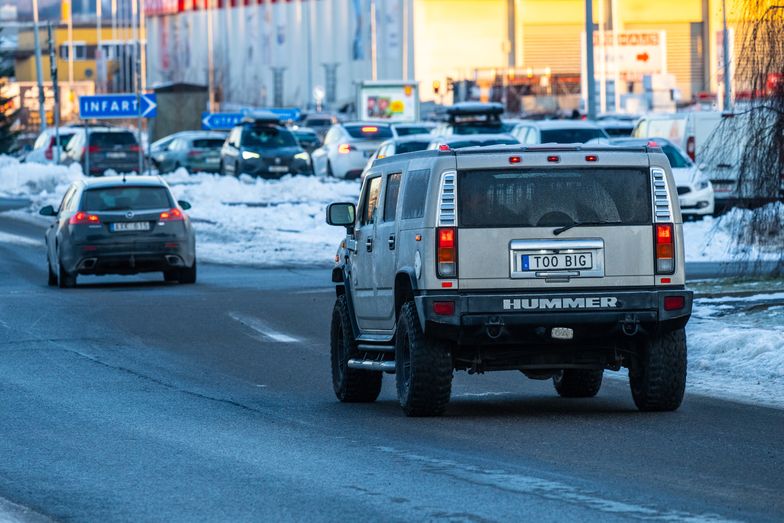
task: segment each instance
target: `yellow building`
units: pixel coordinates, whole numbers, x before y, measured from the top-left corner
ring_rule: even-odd
[[[427,93],[434,81],[443,85],[448,78],[470,79],[477,74],[477,70],[504,69],[512,76],[521,71],[536,76],[546,74],[571,76],[580,81],[585,23],[585,0],[416,0],[414,4],[415,61],[416,75]],[[683,100],[689,100],[701,93],[715,93],[719,90],[722,17],[722,0],[593,0],[594,29],[604,28],[609,33],[615,20],[615,27],[618,32],[639,33],[653,32],[663,34],[661,64],[668,74],[674,75],[677,88]],[[733,28],[740,24],[742,1],[728,0],[728,25]],[[639,52],[640,59],[647,59],[649,52]],[[627,89],[625,82],[619,88]]]

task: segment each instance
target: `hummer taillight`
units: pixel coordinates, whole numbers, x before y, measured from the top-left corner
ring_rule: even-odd
[[[675,267],[675,259],[674,228],[673,224],[654,224],[655,238],[655,265],[657,274],[673,274]]]
[[[453,278],[457,277],[457,247],[456,228],[452,227],[442,227],[437,229],[437,276],[440,278]]]

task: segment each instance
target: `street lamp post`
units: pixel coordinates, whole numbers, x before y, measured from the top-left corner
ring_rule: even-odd
[[[596,87],[595,82],[594,59],[593,26],[592,0],[586,0],[585,5],[586,62],[587,103],[586,106],[588,120],[595,120],[596,116],[596,105],[595,95]]]
[[[39,31],[38,0],[33,0],[34,33],[35,60],[38,92],[40,123],[40,129],[43,131],[46,127],[45,98],[43,83],[42,61]]]
[[[724,111],[731,111],[731,77],[729,49],[729,36],[727,24],[726,7],[726,0],[722,0],[723,28],[723,58],[724,78]]]

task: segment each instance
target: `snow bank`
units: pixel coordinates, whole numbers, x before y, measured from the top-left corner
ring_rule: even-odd
[[[50,203],[62,197],[69,184],[82,177],[81,167],[76,163],[68,167],[35,163],[21,163],[14,158],[6,156],[0,156],[0,195],[7,196],[13,196],[29,198],[35,207],[44,201]]]
[[[738,223],[747,223],[753,211],[742,209],[733,209],[727,213],[717,218],[708,217],[698,222],[688,222],[683,225],[687,261],[693,261],[718,262],[734,260],[747,260],[751,261],[766,260],[779,260],[784,254],[779,250],[762,251],[759,247],[737,246],[733,244],[732,230]],[[778,203],[766,208],[780,215],[779,223],[784,223],[784,204]]]
[[[695,300],[693,316],[687,326],[687,339],[689,356],[687,390],[714,396],[770,405],[784,408],[784,296],[781,292],[744,297],[707,298]]]

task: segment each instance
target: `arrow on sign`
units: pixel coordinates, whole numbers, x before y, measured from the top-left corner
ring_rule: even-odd
[[[151,94],[141,94],[141,116],[145,118],[152,117],[156,116],[157,102],[155,95]]]
[[[649,58],[649,54],[646,52],[642,52],[644,53],[638,54],[636,56],[636,60],[639,61],[643,62],[647,62]]]

